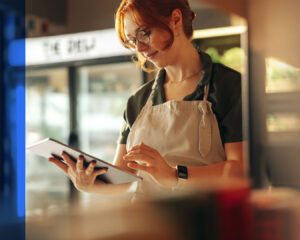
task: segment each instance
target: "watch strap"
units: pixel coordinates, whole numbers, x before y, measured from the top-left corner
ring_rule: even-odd
[[[177,175],[178,179],[188,179],[188,171],[186,166],[178,165],[177,166]]]

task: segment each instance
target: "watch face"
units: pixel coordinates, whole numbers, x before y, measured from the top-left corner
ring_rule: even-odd
[[[179,165],[177,167],[178,178],[180,178],[187,179],[188,177],[187,167]]]

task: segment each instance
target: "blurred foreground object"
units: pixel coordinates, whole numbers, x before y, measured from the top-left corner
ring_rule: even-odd
[[[289,189],[277,189],[272,191],[268,191],[262,190],[254,191],[251,196],[251,202],[255,211],[255,236],[255,240],[300,240],[300,193]]]
[[[241,182],[229,182],[222,183],[211,181],[208,183],[198,183],[198,188],[183,192],[176,191],[162,196],[157,196],[144,202],[130,203],[128,199],[125,199],[119,196],[106,198],[106,200],[96,201],[69,207],[56,212],[55,214],[48,213],[37,216],[28,216],[26,225],[27,231],[26,238],[31,240],[64,239],[107,239],[175,239],[198,239],[221,240],[252,240],[253,216],[249,199],[250,193],[248,184]]]
[[[178,240],[188,239],[215,240],[298,240],[300,236],[299,232],[300,220],[300,193],[287,189],[274,189],[273,191],[261,190],[250,191],[249,183],[237,180],[218,181],[213,179],[207,182],[200,181],[189,190],[167,193],[142,202],[131,203],[129,195],[108,196],[96,195],[88,201],[62,208],[27,216],[26,229],[26,239],[35,240],[70,239],[74,240],[85,239],[97,240],[150,239],[163,240],[167,239]]]

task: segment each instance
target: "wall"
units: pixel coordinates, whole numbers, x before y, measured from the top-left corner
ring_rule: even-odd
[[[114,28],[114,15],[121,1],[122,0],[87,0],[83,2],[82,0],[68,0],[68,25],[67,32],[77,32],[110,28]],[[210,6],[204,5],[203,3],[197,4],[197,1],[193,0],[190,5],[196,9],[197,17],[194,24],[195,29],[202,29],[207,28],[229,26],[231,23],[230,17],[226,12],[217,11]]]
[[[26,14],[31,14],[39,16],[47,19],[57,24],[66,24],[67,22],[67,14],[66,16],[67,10],[67,0],[26,0]]]
[[[300,92],[286,92],[273,94],[275,101],[271,101],[270,96],[265,93],[266,71],[265,59],[271,57],[296,68],[300,68],[299,51],[300,33],[299,29],[300,17],[299,13],[300,5],[300,1],[296,0],[248,0],[247,12],[249,28],[249,59],[250,107],[251,134],[252,174],[255,178],[255,186],[261,186],[265,182],[264,175],[274,176],[272,181],[285,185],[299,185],[300,179],[299,175],[300,163],[299,159],[300,151],[299,147],[300,141],[300,134],[296,139],[286,138],[282,140],[280,146],[275,146],[269,141],[266,129],[266,116],[270,109],[275,112],[293,114],[300,116],[300,109],[298,104],[300,101]]]
[[[97,30],[101,29],[110,28],[114,28],[114,15],[121,1],[119,0],[84,0],[86,1],[78,0],[68,0],[68,23],[67,32],[77,32]]]
[[[292,65],[300,67],[300,63],[298,54],[300,49],[299,45],[300,41],[300,33],[299,29],[300,17],[299,11],[300,11],[300,0],[284,0],[286,1],[278,0],[248,0],[248,18],[250,29],[250,48],[255,51],[261,52],[267,57],[274,57]]]
[[[109,28],[114,28],[114,15],[121,1],[122,0],[84,0],[86,1],[78,0],[26,0],[26,14],[31,14],[47,19],[56,24],[65,25],[66,27],[64,31],[68,33],[90,31]],[[197,17],[194,22],[194,29],[201,29],[227,26],[231,25],[231,17],[226,12],[215,9],[209,5],[201,3],[196,0],[191,0],[190,3],[191,6],[197,14]]]

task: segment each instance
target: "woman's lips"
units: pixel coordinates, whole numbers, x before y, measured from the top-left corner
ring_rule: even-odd
[[[156,55],[158,52],[159,51],[156,51],[150,54],[148,54],[147,53],[146,58],[151,59],[153,59]]]

